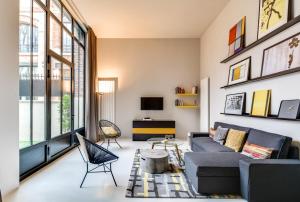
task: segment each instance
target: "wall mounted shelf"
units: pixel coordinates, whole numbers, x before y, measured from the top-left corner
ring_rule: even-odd
[[[276,35],[284,31],[294,25],[300,22],[300,16],[298,16],[293,19],[289,21],[285,24],[273,31],[261,38],[250,44],[240,51],[231,56],[230,56],[225,59],[220,62],[222,63],[226,63],[230,61],[240,55],[246,52],[262,43]]]
[[[289,70],[284,71],[269,75],[265,76],[258,77],[256,78],[250,79],[247,81],[235,84],[230,85],[226,85],[219,88],[224,89],[229,88],[242,85],[246,84],[260,81],[274,78],[290,74],[297,72],[300,72],[300,67],[296,67],[298,68],[294,68]]]
[[[199,106],[195,105],[185,105],[181,106],[176,106],[177,108],[181,108],[194,109],[199,109]]]
[[[180,96],[196,96],[199,94],[189,93],[178,93],[175,95]]]
[[[247,117],[254,118],[267,119],[278,120],[289,121],[300,122],[300,119],[292,119],[278,118],[278,116],[276,115],[269,115],[268,117],[254,116],[253,116],[248,113],[242,114],[244,115],[229,114],[223,113],[221,113],[219,114],[231,116],[236,116]]]

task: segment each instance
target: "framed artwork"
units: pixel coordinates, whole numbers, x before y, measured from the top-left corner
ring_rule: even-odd
[[[242,115],[244,113],[245,109],[245,105],[246,93],[238,93],[236,94],[230,94],[226,96],[225,106],[224,113],[227,114]]]
[[[259,5],[259,12],[258,33],[258,39],[259,39],[278,28],[289,21],[289,0],[260,0]]]
[[[230,66],[228,80],[228,85],[230,85],[246,81],[248,80],[250,75],[251,61],[251,57],[249,57],[237,63]]]
[[[278,118],[291,119],[296,119],[300,117],[300,100],[298,99],[294,100],[283,100],[281,103],[278,115]]]
[[[245,46],[245,25],[246,17],[244,16],[241,20],[230,29],[229,34],[229,39],[228,43],[229,47],[229,51],[228,55],[230,56],[238,52],[244,48]]]
[[[276,44],[264,50],[263,57],[263,62],[261,76],[264,76],[273,74],[285,71],[299,67],[300,67],[300,33],[297,34]]]
[[[255,91],[253,94],[252,100],[251,115],[254,116],[261,116],[266,117],[268,116],[270,111],[271,95],[271,90],[258,90],[260,91]]]

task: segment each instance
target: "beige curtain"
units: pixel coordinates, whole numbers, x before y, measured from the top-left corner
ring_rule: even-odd
[[[96,142],[100,140],[98,126],[98,108],[97,81],[97,38],[93,30],[89,26],[88,30],[87,39],[87,57],[86,79],[86,107],[85,105],[86,121],[85,125],[86,127],[86,138],[93,142]]]

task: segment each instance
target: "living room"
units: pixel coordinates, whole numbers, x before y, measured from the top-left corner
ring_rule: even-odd
[[[0,19],[2,25],[0,54],[1,68],[1,121],[0,162],[0,202],[33,201],[154,201],[203,201],[295,202],[300,201],[300,162],[299,157],[300,139],[298,135],[300,115],[300,92],[297,87],[299,81],[300,59],[299,33],[300,25],[300,2],[296,0],[138,0],[97,0],[12,0],[1,2]]]

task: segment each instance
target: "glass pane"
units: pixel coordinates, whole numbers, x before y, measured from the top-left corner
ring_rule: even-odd
[[[63,23],[66,28],[71,32],[72,32],[72,19],[70,14],[64,9],[63,10]]]
[[[78,123],[79,123],[78,119],[79,115],[79,110],[78,112],[79,106],[79,71],[79,48],[78,41],[77,43],[74,39],[74,129],[78,129],[79,127]]]
[[[79,50],[79,128],[84,127],[84,50],[80,45]]]
[[[67,31],[64,30],[63,33],[63,58],[64,56],[67,60],[72,61],[72,39],[71,35],[69,35]]]
[[[30,117],[31,109],[30,110],[31,103],[31,58],[30,60],[31,54],[31,23],[31,0],[20,0],[19,33],[19,93],[19,147],[23,148],[27,147],[31,145],[31,140]]]
[[[66,133],[71,131],[71,70],[70,66],[64,64],[63,67],[63,91],[62,110],[62,129],[63,133]]]
[[[61,55],[61,27],[59,23],[51,17],[50,18],[50,49],[57,53],[57,54]]]
[[[61,62],[53,58],[51,58],[51,138],[56,137],[60,135],[61,133]]]
[[[33,84],[32,82],[33,88],[32,119],[33,123],[32,124],[33,144],[35,144],[44,141],[46,136],[45,131],[45,87],[46,89],[45,82],[45,41],[46,41],[45,37],[46,31],[45,33],[46,23],[46,13],[38,4],[34,2],[33,5],[33,23],[34,21],[33,28],[33,59]]]
[[[57,0],[50,0],[50,10],[61,22],[61,7],[62,7],[59,1]]]
[[[80,43],[84,45],[84,41],[85,39],[84,35],[85,35],[81,28],[80,27],[76,22],[74,25],[74,34],[76,38],[80,41]]]

